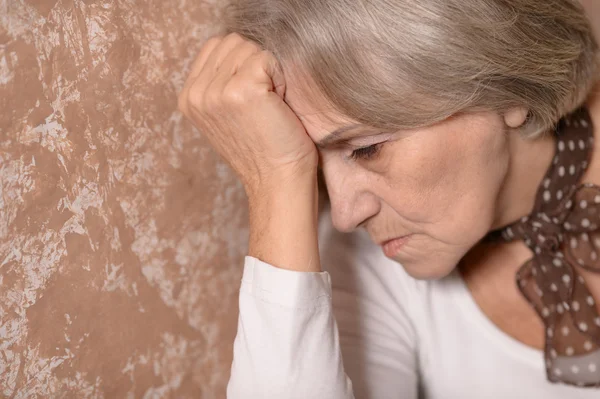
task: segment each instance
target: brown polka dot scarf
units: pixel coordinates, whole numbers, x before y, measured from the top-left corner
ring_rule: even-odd
[[[545,325],[545,349],[546,371],[548,380],[577,386],[600,387],[600,317],[596,308],[596,301],[588,289],[585,280],[578,272],[579,267],[600,274],[600,186],[579,182],[589,164],[593,146],[593,128],[590,116],[586,108],[581,108],[560,120],[556,128],[556,154],[538,190],[533,212],[529,215],[501,230],[501,237],[507,241],[521,239],[533,251],[533,257],[520,268],[516,276],[519,289],[538,313]]]

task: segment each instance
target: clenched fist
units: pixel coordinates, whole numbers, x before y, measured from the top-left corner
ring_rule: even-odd
[[[316,148],[297,116],[284,101],[286,83],[282,69],[276,58],[257,44],[233,32],[226,36],[215,36],[206,41],[194,63],[178,100],[179,109],[189,118],[215,149],[229,164],[239,177],[247,192],[260,192],[265,186],[272,187],[287,183],[298,175],[316,172],[318,157]]]

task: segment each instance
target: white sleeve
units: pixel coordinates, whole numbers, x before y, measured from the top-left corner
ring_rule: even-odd
[[[351,382],[344,373],[336,324],[331,307],[331,284],[328,272],[296,272],[275,267],[250,256],[246,256],[240,291],[238,329],[234,344],[234,358],[226,394],[229,399],[304,399],[308,398],[331,399],[354,399]]]
[[[339,232],[323,236],[320,228],[320,242],[323,238],[321,262],[327,271],[318,273],[298,272],[278,268],[252,257],[246,256],[239,301],[240,309],[237,334],[234,345],[234,357],[227,393],[228,399],[289,399],[293,398],[344,399],[356,398],[361,399],[417,399],[417,372],[414,330],[405,309],[405,288],[394,273],[401,265],[373,264],[374,256],[368,252],[356,253],[366,249],[347,238],[340,240]]]

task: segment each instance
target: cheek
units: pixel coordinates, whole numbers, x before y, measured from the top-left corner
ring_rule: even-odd
[[[438,214],[444,213],[464,188],[466,178],[465,174],[466,164],[464,157],[457,154],[464,154],[464,150],[456,141],[442,135],[439,140],[428,140],[424,137],[416,137],[406,141],[397,143],[398,150],[394,149],[397,154],[402,154],[401,158],[397,156],[388,168],[389,174],[388,178],[391,182],[391,187],[394,192],[399,194],[395,201],[404,216],[415,221],[430,222],[438,218]]]
[[[508,166],[508,150],[500,126],[490,126],[489,120],[486,126],[473,126],[469,129],[447,129],[410,140],[405,143],[398,142],[399,151],[406,156],[395,161],[390,167],[393,192],[398,193],[392,204],[398,213],[410,221],[418,224],[423,227],[425,233],[449,242],[459,240],[463,242],[476,240],[491,226],[496,200]]]
[[[482,238],[491,228],[495,217],[497,200],[507,172],[509,162],[508,147],[501,132],[490,130],[480,129],[477,135],[468,135],[459,148],[452,148],[453,153],[448,156],[450,162],[444,166],[448,172],[448,176],[440,181],[435,192],[435,198],[440,198],[439,203],[431,208],[441,210],[434,215],[440,235],[448,242],[464,245],[470,247]]]

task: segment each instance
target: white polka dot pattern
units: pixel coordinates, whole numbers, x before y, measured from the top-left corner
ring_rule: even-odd
[[[586,170],[593,147],[593,126],[587,108],[581,108],[560,121],[556,129],[556,154],[538,190],[533,212],[499,232],[505,241],[522,239],[535,255],[517,273],[517,286],[539,315],[544,323],[546,334],[545,357],[547,377],[550,381],[579,386],[600,387],[600,318],[595,300],[586,285],[585,279],[576,271],[581,268],[600,273],[600,187],[592,184],[579,184],[580,180]],[[490,238],[499,236],[495,231]]]

